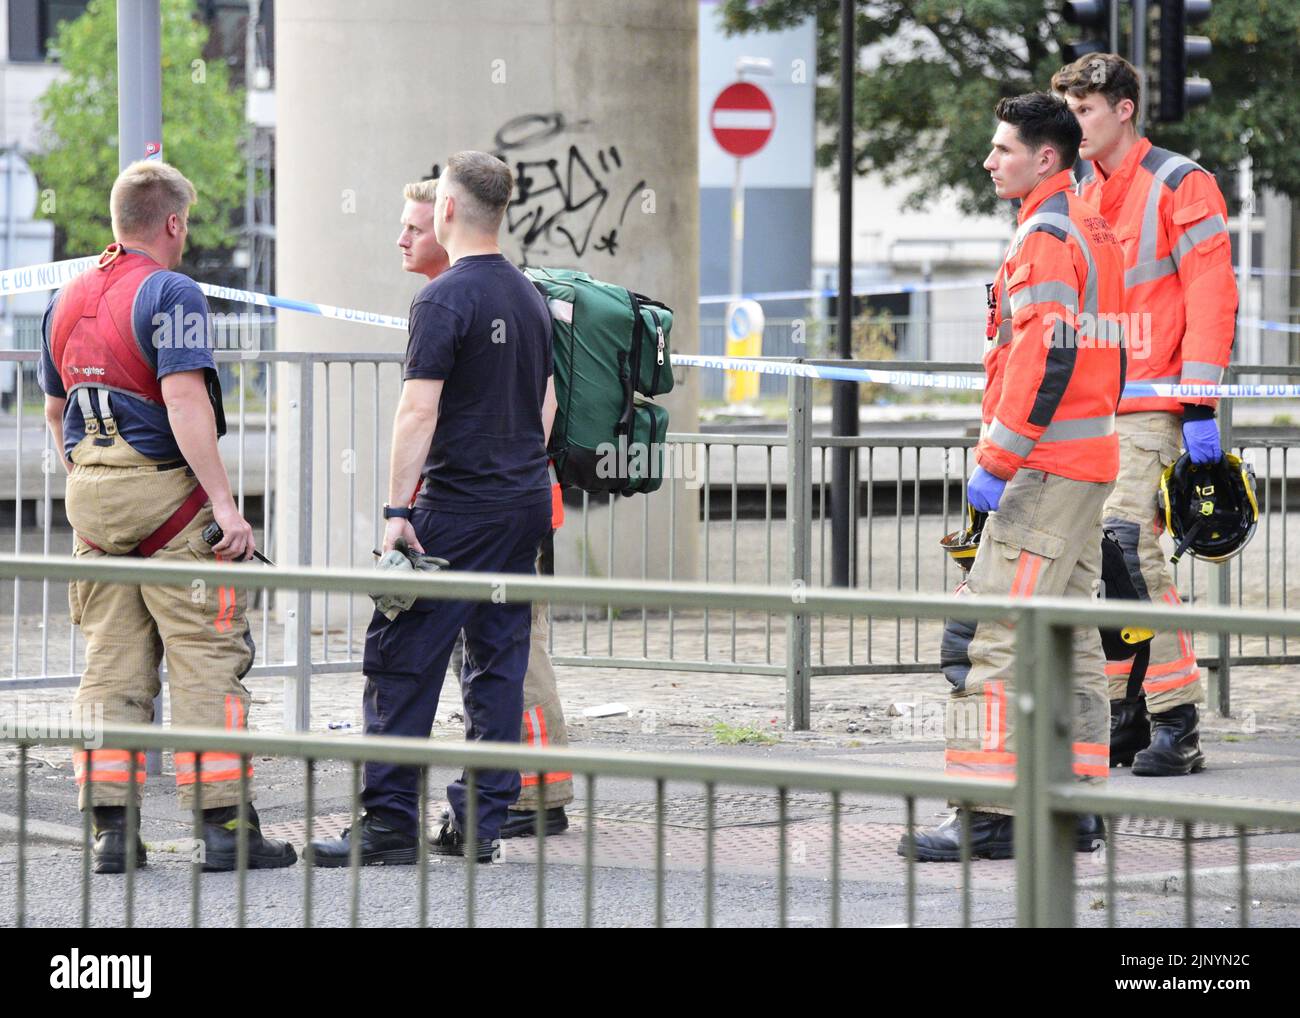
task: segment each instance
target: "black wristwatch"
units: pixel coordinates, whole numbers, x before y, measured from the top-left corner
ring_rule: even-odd
[[[400,518],[410,520],[412,516],[412,510],[408,507],[396,507],[385,504],[382,511],[382,515],[385,520],[396,518]]]

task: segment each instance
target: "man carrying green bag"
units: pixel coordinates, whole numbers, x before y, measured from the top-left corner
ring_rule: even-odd
[[[597,280],[578,270],[531,268],[525,272],[544,297],[552,316],[555,384],[558,409],[549,449],[561,484],[595,493],[648,494],[661,487],[668,420],[667,409],[644,397],[663,395],[674,388],[669,346],[673,312],[664,304],[619,286]]]

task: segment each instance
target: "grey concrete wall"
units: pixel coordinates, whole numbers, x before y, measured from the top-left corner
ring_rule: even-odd
[[[503,234],[503,248],[515,262],[578,267],[662,299],[676,309],[673,347],[693,352],[698,332],[697,13],[693,0],[632,0],[595,4],[567,0],[451,2],[444,0],[282,0],[277,5],[277,276],[281,295],[404,316],[422,280],[402,273],[396,243],[404,183],[429,176],[455,150],[475,148],[499,152],[521,177]],[[374,531],[374,506],[369,490],[378,446],[380,485],[385,487],[392,412],[398,391],[394,373],[378,386],[378,434],[373,373],[358,368],[355,392],[348,370],[335,371],[327,395],[318,375],[312,472],[315,501],[315,561],[324,563],[324,490],[329,486],[331,562],[368,562]],[[281,349],[318,351],[405,350],[404,333],[284,313],[277,333]],[[280,466],[281,557],[294,562],[297,541],[292,500],[296,451],[291,442]],[[696,401],[691,373],[681,371],[677,390],[665,399],[676,431],[695,431]],[[695,540],[690,528],[678,527],[679,563],[695,563]],[[563,533],[558,550],[560,571],[573,571],[575,538]],[[678,520],[696,518],[696,496],[679,486]],[[641,575],[639,558],[614,568],[615,574]],[[326,402],[331,412],[328,459],[323,436]],[[282,408],[296,395],[288,381],[280,389]],[[282,409],[282,434],[291,438],[293,423]],[[352,399],[358,409],[355,432],[347,420]],[[366,497],[349,500],[349,478]]]

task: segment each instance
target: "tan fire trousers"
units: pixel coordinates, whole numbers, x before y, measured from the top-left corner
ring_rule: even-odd
[[[1113,485],[1078,481],[1034,470],[1021,469],[1006,486],[998,511],[989,515],[967,583],[971,596],[1049,597],[1070,596],[1096,598],[1101,584],[1101,508]],[[980,622],[967,650],[971,666],[963,689],[952,691],[947,709],[945,771],[950,776],[1014,780],[1016,763],[1014,736],[1015,705],[1013,683],[1016,652],[1015,631],[1009,624]],[[1074,635],[1074,696],[1073,767],[1079,781],[1101,784],[1109,773],[1109,718],[1102,646],[1096,626],[1077,628]],[[1070,662],[1041,662],[1040,666],[1052,668],[1067,682]],[[972,808],[985,812],[1011,813],[1006,807],[972,804]]]
[[[549,628],[545,603],[533,602],[529,658],[524,680],[524,712],[521,728],[521,743],[534,746],[550,745],[559,747],[568,746],[567,728],[556,685],[555,671],[547,649]],[[511,809],[518,811],[556,808],[571,803],[574,798],[572,773],[558,772],[547,776],[540,807],[538,774],[521,774],[522,785],[519,797]]]
[[[1103,526],[1112,532],[1123,549],[1130,575],[1139,595],[1157,603],[1180,604],[1166,552],[1162,550],[1160,536],[1164,528],[1155,500],[1163,470],[1175,461],[1181,452],[1181,417],[1169,412],[1145,412],[1119,415],[1116,423],[1120,446],[1120,469],[1117,482],[1103,509]],[[1162,713],[1180,705],[1201,702],[1202,686],[1191,634],[1181,631],[1157,632],[1152,642],[1143,687],[1149,712]],[[1124,699],[1134,660],[1106,663],[1110,700]]]
[[[198,579],[184,586],[133,586],[81,580],[68,585],[72,621],[80,626],[86,642],[86,667],[74,700],[81,709],[101,705],[106,723],[151,723],[154,701],[160,690],[159,665],[166,655],[173,724],[244,730],[251,696],[240,680],[252,667],[254,648],[246,617],[246,592],[229,585],[211,588]],[[170,469],[139,454],[118,435],[88,434],[73,451],[74,466],[66,488],[66,513],[77,535],[73,554],[80,559],[127,554],[168,519],[198,483],[185,465]],[[181,807],[192,809],[196,782],[201,782],[204,809],[238,804],[239,756],[230,753],[176,753],[173,758]],[[125,805],[129,799],[129,752],[107,748],[73,754],[82,810],[92,805]],[[188,525],[152,557],[156,560],[212,565],[215,556],[200,534],[214,518],[210,505],[205,505]],[[137,805],[145,779],[143,753],[136,759]]]

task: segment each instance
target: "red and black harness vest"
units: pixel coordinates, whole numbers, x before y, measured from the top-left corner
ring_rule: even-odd
[[[133,324],[134,305],[141,287],[150,276],[165,269],[146,255],[127,251],[116,242],[103,251],[97,265],[78,276],[59,294],[50,324],[50,353],[68,399],[76,399],[83,415],[87,433],[97,445],[112,446],[117,430],[111,407],[109,393],[122,393],[163,408],[165,404],[155,362],[146,352]],[[145,557],[151,556],[185,528],[208,500],[200,484],[170,518],[131,553]],[[218,438],[226,432],[219,380],[214,370],[206,371],[206,382],[216,421]]]

